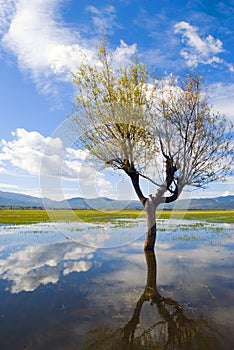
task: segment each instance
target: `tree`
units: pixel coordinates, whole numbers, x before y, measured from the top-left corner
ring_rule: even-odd
[[[159,291],[157,285],[157,260],[154,251],[145,251],[145,255],[147,266],[147,276],[145,289],[137,301],[131,317],[129,321],[121,327],[114,329],[106,327],[101,327],[91,330],[83,350],[96,349],[108,350],[121,349],[149,349],[181,349],[179,350],[188,349],[223,349],[223,335],[218,331],[216,326],[209,321],[202,315],[190,317],[186,315],[187,311],[174,299],[162,296]],[[143,315],[141,315],[144,303],[150,303],[154,317],[154,323],[144,322]],[[228,328],[224,330],[228,337]]]
[[[185,186],[206,187],[208,183],[217,180],[224,179],[230,170],[233,158],[232,143],[232,124],[223,116],[218,113],[214,113],[202,88],[202,78],[192,73],[179,79],[172,75],[166,78],[157,78],[154,73],[149,71],[146,65],[133,60],[129,65],[121,67],[116,66],[113,53],[107,54],[107,42],[103,40],[98,48],[97,55],[97,62],[93,64],[88,62],[79,66],[77,72],[73,73],[73,82],[78,88],[75,104],[76,113],[72,120],[82,132],[80,141],[84,147],[106,167],[123,170],[130,178],[135,191],[145,210],[148,225],[144,249],[153,251],[156,238],[156,210],[160,203],[171,203],[177,199]],[[141,179],[145,179],[156,186],[155,193],[147,196],[142,192]]]

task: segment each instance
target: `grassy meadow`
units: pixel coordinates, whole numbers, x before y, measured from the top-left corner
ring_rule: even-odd
[[[74,221],[97,222],[110,221],[114,219],[131,218],[131,219],[143,217],[144,219],[145,215],[144,211],[138,210],[105,211],[89,210],[51,210],[47,211],[42,209],[0,209],[0,224],[30,224],[43,222],[58,221],[65,222]],[[192,220],[211,222],[234,223],[234,210],[223,210],[181,211],[159,211],[157,215],[158,219],[167,219],[171,218],[181,220],[181,219]]]

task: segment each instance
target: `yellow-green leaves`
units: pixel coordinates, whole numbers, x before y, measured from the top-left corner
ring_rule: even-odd
[[[161,186],[165,186],[165,182],[170,174],[166,172],[165,165],[170,160],[177,171],[173,173],[173,178],[166,190],[172,193],[180,184],[180,188],[186,185],[191,185],[199,187],[223,177],[227,172],[233,159],[233,153],[230,142],[232,138],[232,127],[223,116],[213,112],[202,89],[202,76],[191,73],[184,77],[177,77],[172,75],[162,78],[157,77],[154,72],[150,72],[146,64],[142,64],[136,60],[125,66],[117,66],[113,53],[107,51],[107,41],[103,39],[97,49],[97,58],[95,63],[84,62],[73,75],[73,82],[77,90],[75,101],[77,113],[75,121],[82,130],[81,142],[93,155],[101,160],[104,164],[115,168],[124,169],[126,162],[135,168],[141,176],[155,183],[161,183]],[[156,181],[152,180],[152,172],[156,177]],[[147,173],[149,169],[151,173]]]

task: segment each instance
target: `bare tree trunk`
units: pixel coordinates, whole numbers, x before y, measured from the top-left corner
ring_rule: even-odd
[[[144,245],[144,250],[154,250],[154,248],[156,240],[156,204],[149,200],[146,201],[145,207],[147,223],[147,230],[146,237]]]

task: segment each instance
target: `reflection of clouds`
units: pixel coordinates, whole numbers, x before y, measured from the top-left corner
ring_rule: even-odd
[[[226,323],[232,324],[233,320],[229,315],[229,310],[232,311],[233,292],[230,287],[233,280],[233,258],[228,243],[231,244],[230,237],[223,239],[227,247],[209,244],[197,246],[196,248],[177,249],[171,245],[163,248],[163,243],[158,251],[157,257],[158,263],[158,285],[165,296],[174,298],[178,300],[186,300],[196,308],[202,308],[202,312],[215,320],[225,320]]]
[[[78,261],[74,262],[66,262],[64,265],[64,267],[63,274],[66,275],[72,272],[79,272],[83,271],[84,272],[89,270],[92,266],[92,262],[90,261]]]
[[[2,228],[2,232],[0,232],[0,239],[6,238],[7,241],[15,245],[15,235],[17,235],[17,242],[29,245],[29,243],[37,234],[41,242],[44,237],[43,243],[54,242],[59,240],[64,242],[64,236],[69,240],[79,243],[79,244],[91,247],[95,249],[100,248],[111,248],[125,245],[137,240],[145,231],[145,227],[146,223],[144,219],[128,219],[128,223],[125,219],[117,219],[110,222],[95,223],[75,222],[56,222],[58,218],[56,211],[52,211],[53,213],[49,215],[56,221],[49,223],[45,223],[26,225],[9,226]],[[73,219],[78,217],[74,214]]]
[[[35,327],[39,327],[32,335],[33,342],[28,347],[50,348],[52,343],[60,346],[74,344],[74,339],[78,339],[78,343],[87,338],[88,331],[102,327],[102,329],[114,329],[124,326],[130,320],[137,302],[145,289],[147,277],[147,267],[143,250],[144,238],[136,241],[130,245],[126,245],[113,249],[96,250],[69,240],[64,240],[64,236],[49,232],[29,234],[29,225],[28,230],[23,236],[24,246],[18,240],[14,233],[10,234],[0,235],[0,244],[4,248],[1,255],[0,272],[11,284],[11,292],[32,291],[41,285],[43,289],[43,294],[49,296],[44,300],[38,300],[38,293],[31,293],[20,298],[22,303],[14,309],[24,328],[22,335],[23,341],[28,332],[35,309],[44,316],[45,321],[42,325],[36,324]],[[233,327],[233,307],[231,307],[233,296],[232,286],[231,251],[227,244],[233,244],[230,237],[224,236],[222,246],[203,242],[198,245],[196,241],[180,246],[177,241],[173,241],[168,232],[160,231],[156,247],[157,259],[157,285],[159,293],[164,297],[170,297],[178,302],[182,307],[186,315],[196,319],[199,314],[203,315],[205,320],[218,325],[215,329],[220,330],[222,324]],[[135,334],[136,337],[142,329],[156,323],[160,316],[152,305],[145,303],[140,318],[140,325]],[[105,230],[101,228],[95,232],[91,229],[86,231],[91,243],[101,247],[104,232],[109,231],[109,227]],[[65,276],[62,285],[52,285],[48,288],[43,288],[45,284],[58,282],[61,276]],[[17,302],[14,295],[9,299],[8,293],[3,293],[2,303],[11,300]],[[5,317],[6,325],[12,327],[6,322],[12,322],[10,317]],[[122,231],[116,228],[115,234],[120,236]],[[191,234],[197,233],[191,229],[186,233]],[[74,231],[74,239],[80,231]],[[25,311],[23,315],[19,314],[23,307]],[[211,298],[208,287],[215,298]],[[53,294],[53,302],[51,303],[51,290]],[[90,271],[94,263],[95,252],[95,267]],[[162,235],[166,236],[165,240],[161,240]],[[47,314],[48,307],[50,311],[49,318]],[[74,226],[69,224],[71,231]],[[51,331],[51,324],[55,332]]]
[[[57,282],[61,274],[65,276],[72,272],[88,271],[92,267],[94,254],[97,248],[106,247],[111,247],[126,243],[117,249],[106,249],[104,256],[111,260],[113,256],[122,262],[122,267],[112,270],[111,279],[120,283],[127,284],[129,289],[145,282],[145,264],[143,250],[143,240],[136,241],[129,246],[125,244],[143,233],[144,223],[135,221],[128,227],[120,227],[113,225],[89,225],[88,228],[82,224],[69,224],[61,223],[52,229],[52,225],[46,224],[39,224],[26,226],[22,225],[17,228],[9,227],[3,230],[0,236],[1,244],[0,274],[2,279],[12,282],[10,289],[13,294],[22,291],[34,291],[38,286]],[[163,285],[170,285],[181,280],[184,286],[192,284],[199,294],[206,293],[201,284],[205,284],[210,287],[215,284],[211,279],[215,272],[216,278],[231,279],[231,252],[228,245],[233,244],[232,233],[232,226],[223,225],[224,233],[228,229],[228,235],[223,235],[221,231],[216,232],[216,244],[209,243],[209,239],[198,246],[196,240],[189,242],[189,245],[182,248],[178,245],[179,241],[171,239],[167,232],[159,232],[158,241],[156,246],[158,261],[158,284]],[[201,231],[189,229],[186,233],[183,228],[183,234],[199,234],[200,238],[207,234],[207,228],[211,229],[219,225],[206,224]],[[105,273],[101,281],[107,281],[111,276]],[[119,287],[116,292],[116,298],[120,292]],[[221,246],[218,242],[221,238],[223,242]],[[82,246],[76,242],[87,244]],[[64,235],[69,239],[64,241]]]
[[[146,279],[146,269],[145,258],[143,248],[143,241],[136,241],[130,245],[126,245],[118,248],[119,249],[104,249],[104,260],[108,265],[108,271],[104,270],[104,273],[101,272],[98,276],[92,279],[92,283],[94,286],[88,293],[88,299],[93,303],[100,305],[106,305],[106,308],[111,310],[112,318],[108,320],[109,326],[113,321],[115,324],[117,318],[121,320],[129,316],[125,314],[130,308],[134,307],[136,301],[145,285]]]
[[[144,233],[146,224],[145,220],[137,219],[128,219],[127,224],[125,219],[122,224],[121,218],[117,220],[113,220],[113,222],[90,224],[86,230],[82,230],[78,231],[72,229],[72,225],[68,226],[69,225],[58,226],[59,230],[65,234],[68,238],[73,240],[81,244],[96,248],[113,248],[128,244],[137,240]]]
[[[72,272],[88,271],[92,266],[93,254],[97,248],[108,247],[114,245],[124,244],[132,239],[136,239],[138,232],[134,230],[138,223],[133,225],[134,227],[121,228],[121,233],[115,226],[103,224],[95,225],[87,225],[83,223],[57,223],[55,224],[38,224],[30,225],[10,226],[3,229],[0,235],[1,241],[3,242],[0,263],[0,272],[1,278],[12,282],[10,289],[12,293],[18,293],[22,291],[32,291],[41,285],[58,282],[61,273],[65,276]],[[64,243],[64,235],[67,239]]]
[[[67,252],[66,253],[64,257],[65,260],[76,260],[78,256],[81,260],[81,258],[86,258],[91,260],[93,257],[92,249],[87,247],[83,247],[82,249],[83,249],[81,253],[81,248],[82,247],[79,246],[75,247],[71,250]]]
[[[180,302],[188,303],[196,309],[202,308],[202,312],[210,316],[215,320],[226,320],[232,322],[231,317],[227,316],[228,308],[232,301],[233,297],[233,292],[230,286],[233,280],[233,257],[230,248],[233,243],[233,238],[231,232],[231,227],[229,226],[230,231],[226,234],[225,227],[223,232],[218,231],[216,244],[211,244],[209,240],[203,241],[201,245],[196,241],[190,241],[182,247],[168,237],[168,241],[161,241],[159,231],[159,240],[156,244],[157,262],[157,285],[161,294],[166,297],[170,297]],[[104,252],[110,257],[114,255],[121,263],[118,269],[110,270],[112,275],[106,274],[102,277],[102,281],[106,283],[111,279],[112,281],[112,293],[111,295],[112,307],[116,312],[124,314],[123,304],[133,306],[145,285],[146,279],[146,268],[143,251],[143,240],[131,243],[131,246],[125,246],[115,251],[111,250]],[[104,291],[97,296],[101,304],[109,297]],[[201,235],[206,235],[208,227],[215,227],[219,225],[204,224],[204,229],[200,230]],[[188,225],[188,231],[183,233],[194,235],[199,231],[190,229]],[[222,246],[218,243],[222,237]],[[122,295],[120,303],[118,294]],[[92,293],[90,300],[94,298]],[[215,300],[210,296],[215,296]]]
[[[93,256],[91,248],[79,246],[73,242],[68,243],[64,243],[46,244],[34,246],[29,246],[19,251],[11,252],[5,260],[0,260],[0,274],[2,275],[2,279],[12,281],[11,292],[14,293],[18,293],[22,291],[34,291],[40,284],[45,285],[49,283],[54,283],[58,282],[61,269],[64,276],[72,272],[88,271],[92,266],[91,260]]]
[[[22,291],[24,291],[28,292],[33,291],[41,285],[45,285],[51,283],[57,283],[59,279],[59,271],[56,271],[58,270],[51,268],[47,268],[49,269],[43,270],[43,269],[39,271],[37,270],[33,270],[20,274],[12,270],[8,270],[6,274],[3,277],[3,279],[11,280],[13,283],[10,289],[11,293],[18,293]]]
[[[200,293],[207,293],[202,286],[204,284],[209,286],[213,285],[216,286],[216,282],[215,279],[224,278],[222,264],[220,264],[221,260],[224,256],[228,258],[228,251],[222,252],[222,254],[216,253],[213,248],[207,249],[207,247],[200,248],[195,250],[189,249],[185,251],[176,250],[174,251],[160,251],[158,255],[159,267],[158,283],[162,285],[171,285],[173,280],[175,285],[180,281],[184,289],[192,285],[195,292],[195,288]],[[229,270],[226,278],[231,278],[231,271]],[[224,269],[228,269],[226,265]]]

